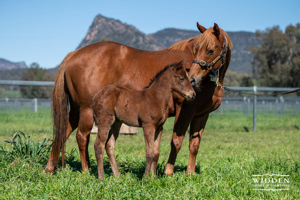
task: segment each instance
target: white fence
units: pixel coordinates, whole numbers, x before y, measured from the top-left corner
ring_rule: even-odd
[[[264,114],[287,115],[295,115],[300,114],[300,97],[293,97],[282,96],[278,97],[257,97],[256,109],[258,114]],[[39,99],[9,98],[0,98],[0,112],[36,112],[47,109],[51,108],[51,99]],[[242,113],[245,115],[251,115],[253,112],[253,97],[224,97],[220,108],[214,113],[218,114],[234,112]]]
[[[37,112],[42,109],[46,109],[51,107],[51,99],[41,99],[33,98],[35,99],[16,98],[0,98],[0,112],[7,112],[5,113],[12,112]]]
[[[244,95],[241,94],[237,97],[224,98],[220,107],[215,113],[219,114],[227,112],[242,112],[247,115],[253,114],[253,130],[256,130],[256,117],[257,113],[285,115],[287,114],[292,115],[299,115],[300,107],[300,101],[299,88],[281,88],[259,87],[253,86],[255,87],[225,87],[225,89],[233,93],[244,93]],[[33,99],[11,98],[2,98],[0,101],[0,112],[12,112],[29,111],[38,112],[40,109],[49,108],[51,107],[51,99]],[[22,81],[0,80],[0,85],[11,85],[18,86],[22,85],[33,86],[48,86],[53,87],[55,82],[45,81]],[[291,92],[298,92],[298,95],[294,95],[293,97],[285,96],[285,94]]]

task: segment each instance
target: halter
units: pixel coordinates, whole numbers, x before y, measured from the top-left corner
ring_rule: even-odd
[[[222,50],[220,54],[210,63],[209,64],[202,60],[198,61],[199,60],[193,60],[192,63],[195,63],[199,65],[202,69],[207,70],[208,70],[214,74],[212,75],[211,76],[211,80],[216,82],[217,86],[221,86],[222,87],[221,83],[219,81],[219,72],[220,68],[224,65],[225,62],[224,61],[226,56],[227,50],[227,40],[225,36],[224,39],[225,37],[223,44]],[[222,60],[222,63],[218,69],[213,69],[213,66],[220,60]]]

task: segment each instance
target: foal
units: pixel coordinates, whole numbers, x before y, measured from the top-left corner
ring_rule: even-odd
[[[154,174],[159,156],[159,144],[163,128],[162,127],[168,116],[168,104],[172,94],[174,91],[188,100],[195,98],[196,94],[190,83],[185,70],[182,61],[165,67],[151,80],[149,86],[140,91],[115,85],[108,85],[101,90],[93,97],[92,104],[94,112],[95,120],[98,126],[98,134],[94,145],[97,162],[98,178],[102,180],[104,173],[103,160],[103,156],[106,143],[113,134],[118,134],[121,124],[124,123],[130,126],[141,127],[143,128],[146,150],[146,164],[145,175]],[[119,175],[118,168],[114,156],[109,156],[112,167],[115,176]],[[114,159],[112,163],[111,157]]]

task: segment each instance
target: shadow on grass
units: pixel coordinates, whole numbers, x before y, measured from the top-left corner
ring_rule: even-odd
[[[116,158],[118,163],[119,171],[120,169],[121,176],[127,173],[135,174],[134,175],[140,180],[144,179],[144,175],[146,164],[146,162],[140,159],[134,160],[127,160],[123,159],[121,160],[117,158]],[[72,171],[82,171],[81,164],[80,160],[75,159],[71,152],[67,158],[67,163],[70,167]],[[166,163],[164,162],[162,163],[158,163],[156,170],[156,178],[161,178],[165,177],[164,172],[165,167]],[[109,160],[107,158],[103,160],[104,164],[104,167],[105,175],[112,176],[114,176],[113,173]],[[91,159],[91,163],[89,171],[91,175],[95,176],[97,178],[98,174],[97,169],[96,159]],[[186,172],[187,168],[187,167],[188,166],[179,164],[177,165],[175,164],[174,170],[174,174],[184,172]],[[196,174],[200,174],[200,167],[199,163],[196,167],[195,172]]]

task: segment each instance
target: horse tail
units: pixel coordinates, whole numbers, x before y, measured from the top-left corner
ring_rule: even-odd
[[[68,124],[69,117],[68,96],[68,91],[65,79],[65,73],[67,62],[73,55],[77,51],[73,51],[67,55],[61,64],[56,77],[55,84],[52,95],[52,102],[53,124],[53,136],[54,140],[52,146],[52,156],[54,162],[54,166],[57,164],[60,152],[62,151],[62,164],[64,168],[65,154],[64,156],[65,147],[64,145],[66,141],[66,135]]]

